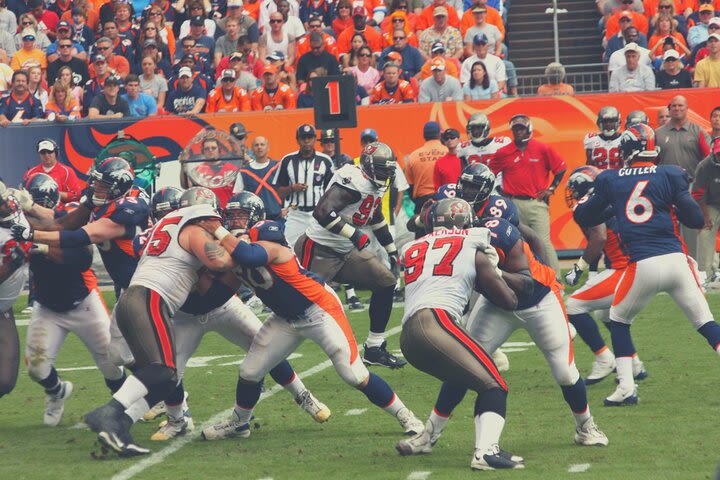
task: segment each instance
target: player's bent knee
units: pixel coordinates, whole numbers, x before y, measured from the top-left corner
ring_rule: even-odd
[[[258,383],[264,378],[266,372],[261,371],[263,370],[260,365],[247,364],[249,363],[245,361],[241,363],[239,370],[239,379],[245,383],[251,384]]]
[[[25,361],[27,368],[28,374],[32,380],[38,382],[46,378],[50,375],[52,365],[44,358],[37,354],[30,353],[25,359]]]
[[[584,302],[573,298],[574,297],[570,297],[565,300],[566,311],[567,315],[577,315],[585,313],[589,313],[590,310],[585,306],[584,307]]]
[[[577,382],[580,377],[579,372],[574,363],[562,365],[556,365],[552,367],[552,373],[555,380],[558,385],[563,386],[569,386],[573,385]]]

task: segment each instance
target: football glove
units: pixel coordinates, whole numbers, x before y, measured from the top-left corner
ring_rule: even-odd
[[[572,286],[576,285],[581,277],[583,272],[589,267],[588,263],[581,257],[578,262],[574,264],[572,269],[565,274],[565,281],[568,285]]]
[[[350,238],[351,241],[356,248],[360,251],[364,250],[366,248],[370,245],[370,239],[368,235],[362,232],[357,228]]]
[[[19,189],[9,188],[3,194],[3,198],[7,195],[12,195],[18,202],[20,206],[23,211],[27,211],[31,210],[34,203],[33,199],[30,193],[23,189]]]
[[[10,227],[11,233],[14,239],[19,242],[32,242],[34,237],[34,233],[33,229],[29,224],[25,224],[15,223]]]
[[[95,207],[93,200],[94,190],[92,186],[87,186],[81,193],[80,204],[84,206],[88,209],[92,211]]]
[[[388,254],[389,258],[390,265],[390,269],[393,274],[396,278],[400,275],[399,253],[396,251],[393,252]]]

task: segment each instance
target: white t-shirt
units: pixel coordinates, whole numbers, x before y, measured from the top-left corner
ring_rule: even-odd
[[[611,72],[617,69],[626,65],[626,61],[624,52],[623,48],[612,53],[609,59],[608,64],[608,72]],[[639,51],[640,59],[640,65],[644,65],[652,68],[652,63],[649,50],[642,47],[638,47]]]

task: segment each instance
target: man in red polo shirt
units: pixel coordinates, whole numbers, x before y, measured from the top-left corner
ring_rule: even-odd
[[[546,257],[550,267],[559,272],[558,258],[550,239],[549,201],[566,172],[566,162],[549,146],[532,138],[532,123],[526,115],[520,114],[512,117],[510,121],[514,142],[500,149],[490,161],[489,166],[496,175],[502,172],[503,176],[502,190],[504,195],[512,199],[519,211],[520,221],[533,229],[542,240],[545,247]],[[549,173],[555,174],[552,181],[548,182]]]
[[[445,130],[441,136],[441,142],[448,150],[447,154],[437,159],[434,168],[433,177],[436,192],[442,185],[456,183],[465,165],[457,155],[457,151],[460,141],[460,135],[458,130],[450,128]]]
[[[37,149],[40,156],[40,163],[26,172],[23,179],[24,181],[37,173],[45,173],[54,179],[58,185],[60,193],[60,202],[65,203],[76,201],[80,199],[83,186],[72,168],[57,161],[57,156],[59,152],[59,148],[57,144],[54,140],[46,138],[38,142]]]

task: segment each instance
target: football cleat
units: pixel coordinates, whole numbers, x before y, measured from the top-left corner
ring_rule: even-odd
[[[607,446],[609,442],[607,436],[601,431],[597,427],[592,417],[591,417],[581,426],[576,428],[576,432],[574,440],[576,444],[586,446]]]
[[[111,399],[108,403],[86,414],[84,418],[85,422],[91,430],[98,433],[97,440],[101,445],[123,457],[130,457],[147,454],[150,450],[134,443],[130,434],[130,428],[133,422],[124,412],[125,408],[116,399]]]
[[[625,391],[619,384],[614,393],[604,400],[604,406],[617,406],[636,405],[639,401],[637,384],[635,384],[632,389]]]
[[[408,439],[402,440],[396,444],[396,449],[400,455],[404,456],[424,454],[430,454],[435,443],[432,440],[433,430],[433,426],[430,420],[428,420],[425,425],[423,431]]]
[[[424,431],[425,428],[422,422],[417,418],[413,412],[406,407],[404,407],[396,413],[396,418],[407,435],[415,435],[419,434]]]
[[[317,422],[322,423],[327,422],[331,415],[330,409],[324,404],[316,399],[309,390],[305,390],[295,397],[295,402]]]
[[[160,401],[149,410],[145,413],[142,419],[144,421],[152,421],[161,416],[166,415],[167,409],[164,401]]]
[[[633,376],[635,380],[642,380],[648,377],[648,373],[644,366],[644,364],[636,355],[633,359],[632,368],[633,366]]]
[[[177,436],[184,435],[188,430],[188,422],[184,416],[178,419],[169,417],[168,420],[163,422],[158,430],[149,438],[153,441],[167,441]]]
[[[240,422],[237,417],[237,415],[234,410],[229,419],[206,428],[201,433],[201,437],[205,440],[212,441],[235,437],[246,438],[250,436],[250,427],[249,422]]]
[[[604,355],[597,355],[592,365],[591,370],[585,380],[585,385],[592,385],[598,383],[614,372],[616,368],[616,364],[614,356],[612,354]]]
[[[46,406],[43,418],[43,423],[47,426],[53,427],[58,425],[62,419],[64,411],[64,404],[67,399],[69,399],[73,392],[73,384],[68,381],[61,382],[61,387],[58,393],[54,395],[47,395],[46,402]]]
[[[363,304],[356,295],[351,297],[347,299],[347,304],[348,310],[364,310],[365,306]]]
[[[365,344],[364,346],[363,361],[366,365],[378,365],[387,367],[393,369],[400,368],[406,365],[406,361],[395,356],[388,352],[386,348],[388,342],[384,341],[379,347],[369,347]]]
[[[510,370],[510,365],[509,360],[506,354],[499,348],[492,354],[492,358],[499,372]]]
[[[471,464],[471,469],[476,470],[516,469],[521,469],[525,468],[524,459],[520,457],[500,449],[498,445],[494,444],[489,450],[482,452],[476,449]]]

